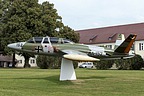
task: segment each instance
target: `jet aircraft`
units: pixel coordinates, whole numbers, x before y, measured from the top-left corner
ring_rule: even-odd
[[[129,54],[129,52],[135,40],[137,35],[133,34],[130,34],[125,40],[123,34],[119,34],[117,39],[116,42],[114,50],[103,47],[99,47],[94,45],[90,45],[82,44],[75,43],[67,39],[54,37],[47,37],[49,36],[43,37],[33,37],[27,41],[25,42],[21,42],[9,44],[8,47],[15,50],[19,51],[32,53],[37,54],[53,56],[60,56],[64,59],[62,59],[61,72],[60,80],[75,80],[76,78],[76,76],[72,74],[74,73],[75,74],[72,63],[72,61],[92,61],[90,62],[96,61],[113,59],[117,59],[130,58],[134,56],[134,54]],[[61,74],[69,74],[66,76]],[[65,64],[68,63],[70,64]]]

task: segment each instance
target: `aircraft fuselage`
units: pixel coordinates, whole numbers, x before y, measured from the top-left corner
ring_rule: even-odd
[[[127,54],[116,55],[115,53],[115,56],[113,50],[107,50],[102,47],[100,47],[92,45],[78,44],[74,43],[70,44],[71,43],[59,44],[53,44],[49,45],[51,44],[35,43],[19,42],[17,43],[13,43],[13,48],[11,47],[12,49],[24,52],[27,52],[35,54],[45,55],[54,56],[62,56],[66,53],[64,53],[60,50],[75,50],[77,52],[82,52],[88,55],[89,56],[96,58],[106,60],[114,58],[112,59],[119,59],[117,58],[121,59],[123,57],[129,57],[129,55]],[[10,44],[9,46],[11,46]]]

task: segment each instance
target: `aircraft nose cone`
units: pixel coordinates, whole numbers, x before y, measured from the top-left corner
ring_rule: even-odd
[[[20,43],[15,43],[9,44],[6,46],[12,49],[20,50],[22,47],[24,43],[25,42],[18,42]]]
[[[18,43],[11,43],[13,44],[9,44],[8,47],[12,49],[20,49],[22,48],[18,46]]]

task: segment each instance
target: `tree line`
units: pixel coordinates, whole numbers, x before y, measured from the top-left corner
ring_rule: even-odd
[[[113,69],[124,70],[139,70],[143,68],[144,66],[144,62],[141,56],[139,55],[135,55],[133,58],[123,59],[107,60],[102,60],[97,62],[93,62],[94,65],[96,69],[101,70],[106,70],[110,69],[114,66],[115,68]],[[39,68],[44,69],[56,69],[60,68],[61,62],[61,57],[57,57],[45,56],[41,56],[41,55],[37,57],[37,63]],[[77,61],[73,61],[74,67],[74,68],[78,68],[78,63]],[[58,59],[55,59],[56,58]]]

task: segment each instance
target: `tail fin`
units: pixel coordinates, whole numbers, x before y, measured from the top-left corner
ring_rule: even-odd
[[[121,43],[120,46],[117,47],[114,52],[117,53],[129,53],[131,46],[132,48],[133,43],[135,40],[137,35],[131,34],[124,40],[125,41]]]

